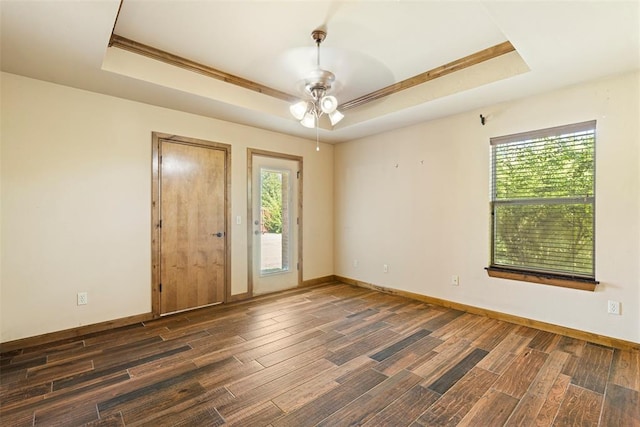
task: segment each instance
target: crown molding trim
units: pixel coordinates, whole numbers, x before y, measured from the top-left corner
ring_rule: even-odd
[[[499,44],[427,71],[399,82],[344,103],[339,106],[340,110],[348,110],[394,94],[404,90],[473,66],[506,54],[515,51],[515,47],[508,41]]]
[[[300,98],[252,81],[202,64],[115,34],[110,37],[109,46],[121,49],[194,72],[218,80],[289,102],[295,102]],[[343,111],[355,108],[421,84],[473,66],[506,54],[515,51],[515,47],[508,41],[504,42],[435,68],[349,101],[342,103],[338,108]]]
[[[200,74],[253,91],[260,93],[289,102],[293,102],[299,99],[289,94],[232,74],[222,71],[150,46],[135,41],[113,33],[109,42],[109,47],[113,47],[121,49],[137,54]]]

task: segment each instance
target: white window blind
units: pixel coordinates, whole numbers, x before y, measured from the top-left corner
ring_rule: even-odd
[[[595,121],[581,123],[506,136],[491,139],[491,175],[492,241],[491,267],[591,280],[595,278],[594,230],[595,208]]]

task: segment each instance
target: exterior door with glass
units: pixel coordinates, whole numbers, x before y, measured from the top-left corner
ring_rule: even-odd
[[[251,242],[251,269],[250,282],[253,294],[258,295],[296,287],[300,284],[301,272],[299,243],[300,235],[301,212],[299,192],[301,177],[301,160],[251,153],[251,160]]]

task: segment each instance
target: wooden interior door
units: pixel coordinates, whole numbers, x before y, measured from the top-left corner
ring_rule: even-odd
[[[223,302],[225,297],[226,229],[225,213],[226,151],[210,147],[160,140],[159,151],[160,225],[160,315]]]

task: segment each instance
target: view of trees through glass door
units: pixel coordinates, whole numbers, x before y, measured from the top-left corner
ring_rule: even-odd
[[[261,168],[260,175],[261,186],[260,191],[260,225],[262,234],[260,256],[261,254],[260,264],[261,274],[265,274],[288,271],[290,267],[290,253],[289,249],[290,237],[290,174],[288,170],[276,170],[268,168]]]

